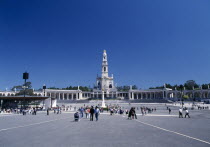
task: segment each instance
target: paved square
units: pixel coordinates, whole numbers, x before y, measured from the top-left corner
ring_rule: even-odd
[[[0,115],[0,147],[16,147],[29,146],[33,147],[37,146],[42,147],[68,147],[93,146],[97,147],[102,146],[110,146],[123,147],[132,146],[137,147],[141,146],[150,147],[184,147],[189,146],[202,147],[206,147],[210,146],[210,117],[209,110],[196,110],[190,111],[191,118],[178,118],[178,107],[172,107],[172,112],[170,116],[164,105],[153,105],[151,104],[147,107],[156,107],[157,111],[145,116],[138,115],[138,120],[127,120],[127,115],[115,115],[111,116],[105,112],[99,116],[99,121],[90,122],[89,119],[84,118],[77,122],[73,121],[73,112],[64,112],[60,115],[51,113],[48,117],[45,112],[38,112],[37,116],[29,115],[24,116],[20,115]],[[121,105],[125,108],[129,108],[131,105]],[[132,104],[132,106],[141,106],[138,104]],[[140,110],[136,112],[140,115]]]

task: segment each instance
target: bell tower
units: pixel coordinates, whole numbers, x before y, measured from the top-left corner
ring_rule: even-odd
[[[114,81],[113,78],[114,80],[113,74],[110,78],[108,72],[108,62],[106,50],[104,50],[103,53],[102,68],[101,66],[102,70],[101,77],[98,77],[97,75],[96,81],[96,85],[95,83],[96,90],[102,90],[107,94],[109,94],[110,90],[111,91],[117,90],[116,89],[114,85]]]
[[[108,68],[107,55],[106,50],[104,50],[102,64],[102,78],[108,77]]]

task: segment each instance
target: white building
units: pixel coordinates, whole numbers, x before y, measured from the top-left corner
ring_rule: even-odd
[[[157,99],[176,100],[181,99],[181,95],[188,95],[190,99],[191,98],[210,98],[210,88],[204,90],[201,86],[201,88],[196,90],[188,90],[184,89],[183,91],[174,90],[167,88],[166,88],[165,84],[163,89],[156,89],[140,90],[136,90],[132,89],[132,86],[130,86],[130,90],[126,92],[118,91],[117,90],[114,83],[114,79],[113,75],[109,77],[108,66],[108,59],[107,54],[105,49],[103,53],[102,66],[102,72],[101,76],[96,78],[96,83],[95,87],[92,92],[86,91],[81,91],[78,86],[78,90],[68,90],[50,89],[46,89],[44,95],[44,91],[34,91],[34,93],[38,96],[47,96],[51,98],[55,99],[59,101],[72,100],[82,100],[90,98],[102,98],[102,89],[104,92],[104,97],[107,98],[117,98],[134,100],[135,99]],[[12,96],[16,94],[18,92],[14,91],[7,91],[1,92],[0,90],[0,96]]]

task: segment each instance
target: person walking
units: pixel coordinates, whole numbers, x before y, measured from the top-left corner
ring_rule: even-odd
[[[86,118],[89,118],[90,116],[90,108],[87,107],[85,111],[86,115]]]
[[[79,110],[80,112],[81,118],[83,118],[83,114],[84,110],[82,106]]]
[[[96,106],[95,111],[95,116],[97,122],[98,120],[98,119],[100,112],[99,108]]]
[[[182,108],[180,108],[179,111],[179,118],[183,118],[182,112]]]
[[[59,107],[57,107],[57,114],[59,114]]]
[[[62,108],[60,106],[59,112],[61,115]]]
[[[91,106],[90,113],[90,121],[93,121],[93,116],[95,111],[93,107],[94,106]]]
[[[37,111],[35,107],[34,110],[34,115],[36,115]]]
[[[142,117],[144,115],[144,111],[142,107],[141,108]]]
[[[185,112],[185,119],[186,117],[187,115],[189,119],[190,118],[188,109],[186,109]]]
[[[167,109],[169,110],[169,115],[171,112],[171,108]]]
[[[128,119],[132,119],[133,118],[134,120],[134,108],[132,106],[128,114]]]
[[[47,110],[47,115],[49,115],[49,107]]]

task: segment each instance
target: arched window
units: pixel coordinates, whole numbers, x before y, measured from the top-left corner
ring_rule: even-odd
[[[112,88],[112,84],[111,85],[110,83],[109,88]]]
[[[106,67],[104,67],[104,73],[106,71]]]
[[[101,86],[101,83],[99,81],[98,83],[98,88],[102,87]]]

